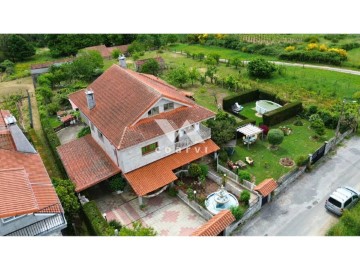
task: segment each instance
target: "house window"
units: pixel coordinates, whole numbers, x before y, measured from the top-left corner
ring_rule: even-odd
[[[154,142],[156,143],[153,143],[149,145],[145,146],[141,148],[142,150],[142,155],[144,155],[154,152],[158,146],[158,142]]]
[[[104,141],[103,135],[98,129],[98,137],[102,140],[100,141]]]
[[[14,216],[6,218],[2,218],[1,221],[2,219],[2,223],[7,223],[15,220],[22,217],[27,216],[25,215],[17,215],[19,216]]]
[[[92,130],[94,131],[94,127],[93,123],[90,123],[91,129]]]
[[[159,106],[155,107],[148,111],[148,116],[150,116],[154,115],[159,114],[159,107],[157,107]]]
[[[174,109],[174,103],[172,102],[170,103],[164,104],[164,111],[166,111]]]

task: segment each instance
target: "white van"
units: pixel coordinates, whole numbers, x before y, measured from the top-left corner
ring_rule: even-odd
[[[325,208],[334,213],[340,216],[341,216],[344,210],[349,208],[356,204],[356,203],[359,199],[360,195],[360,192],[352,188],[344,186],[345,187],[340,187],[335,190],[330,196],[328,200],[327,200],[325,204]]]

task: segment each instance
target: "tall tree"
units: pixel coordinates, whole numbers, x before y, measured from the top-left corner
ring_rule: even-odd
[[[196,67],[191,67],[193,68],[190,68],[188,73],[189,75],[189,77],[191,81],[192,85],[194,85],[194,81],[198,80],[198,78],[199,78],[201,74],[200,73]]]
[[[20,61],[32,56],[35,55],[35,50],[33,46],[22,37],[18,35],[11,34],[11,35],[4,35],[0,41],[0,48],[3,52],[5,57],[15,62],[16,61]]]
[[[171,83],[182,88],[183,85],[189,81],[189,75],[187,70],[185,66],[183,65],[184,66],[180,66],[170,71],[168,75],[168,78]]]
[[[158,62],[154,59],[148,59],[141,67],[140,72],[150,74],[157,76],[159,74],[160,70],[160,66]]]
[[[87,81],[91,81],[98,73],[98,71],[102,69],[104,64],[103,63],[103,59],[98,51],[82,51],[79,55],[74,61],[71,65],[71,70],[74,78]]]

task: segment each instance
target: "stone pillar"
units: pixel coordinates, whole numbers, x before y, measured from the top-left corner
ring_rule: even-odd
[[[139,206],[143,205],[143,197],[139,196],[138,198]]]

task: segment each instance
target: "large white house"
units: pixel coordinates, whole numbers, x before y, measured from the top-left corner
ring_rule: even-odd
[[[214,113],[198,105],[192,100],[188,98],[179,90],[154,76],[135,72],[117,65],[113,65],[91,84],[86,88],[68,96],[73,108],[80,111],[81,117],[91,130],[91,134],[66,144],[58,147],[60,157],[71,180],[75,183],[77,193],[121,172],[138,196],[141,204],[141,197],[167,185],[177,179],[173,171],[202,157],[217,151],[219,147],[211,140],[211,130],[200,123],[214,117]]]
[[[60,231],[67,226],[63,209],[47,172],[39,155],[22,132],[16,123],[16,119],[7,110],[0,110],[0,236],[26,236],[49,235],[61,235]]]

